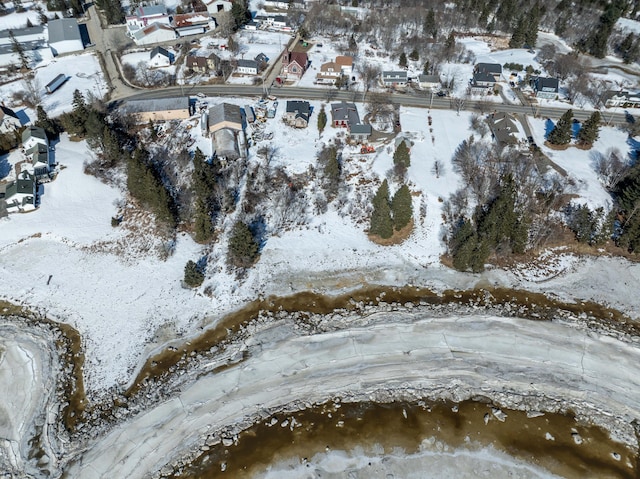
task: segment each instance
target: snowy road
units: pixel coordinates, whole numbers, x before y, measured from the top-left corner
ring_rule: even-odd
[[[373,323],[363,327],[300,337],[291,327],[280,324],[259,332],[239,348],[247,348],[248,359],[220,373],[200,378],[176,396],[115,429],[109,434],[93,443],[66,471],[67,478],[146,477],[189,449],[199,447],[207,435],[255,416],[262,411],[296,401],[317,402],[336,395],[353,398],[370,398],[378,389],[430,392],[434,396],[463,399],[473,394],[482,394],[495,398],[504,392],[524,397],[543,397],[563,401],[577,411],[598,410],[627,422],[640,416],[640,350],[629,344],[560,324],[487,316],[432,318],[426,312],[377,314]]]

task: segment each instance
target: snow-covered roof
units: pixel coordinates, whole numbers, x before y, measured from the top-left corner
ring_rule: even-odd
[[[127,101],[123,108],[127,113],[145,112],[160,111],[183,110],[189,108],[189,99],[188,95],[183,97],[176,97],[155,99],[135,100]]]

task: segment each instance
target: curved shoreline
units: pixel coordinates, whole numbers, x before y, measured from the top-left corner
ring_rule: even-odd
[[[174,397],[116,427],[104,437],[92,442],[85,453],[72,464],[63,477],[143,477],[163,468],[169,458],[180,459],[186,450],[197,450],[209,437],[226,428],[242,429],[267,412],[295,401],[305,404],[319,403],[336,396],[354,399],[381,400],[395,395],[384,391],[400,391],[408,397],[446,398],[455,401],[481,395],[516,409],[551,410],[574,410],[578,416],[604,426],[627,444],[637,446],[631,421],[640,416],[639,394],[640,390],[640,351],[632,344],[567,325],[492,316],[436,318],[421,318],[416,311],[392,314],[405,319],[391,321],[387,313],[379,313],[369,324],[305,337],[281,321],[253,333],[238,349],[247,359],[214,375],[201,376]]]

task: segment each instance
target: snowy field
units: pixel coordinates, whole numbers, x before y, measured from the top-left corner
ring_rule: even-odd
[[[44,59],[37,67],[33,85],[41,99],[41,104],[50,117],[55,117],[61,114],[72,110],[73,93],[76,89],[85,94],[90,93],[97,97],[102,98],[107,93],[108,89],[97,57],[91,53],[77,55]],[[0,86],[0,95],[4,98],[11,98],[14,92],[23,92],[28,90],[24,80],[19,80]],[[67,81],[57,90],[51,94],[46,93],[45,86],[60,74],[64,74],[68,77]],[[35,119],[35,112],[29,111],[29,116]]]

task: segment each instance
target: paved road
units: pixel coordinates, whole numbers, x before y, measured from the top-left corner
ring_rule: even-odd
[[[163,98],[201,93],[210,96],[261,96],[263,92],[262,86],[238,85],[199,85],[197,86],[173,87],[134,93],[125,97],[129,99],[142,99]],[[355,92],[303,87],[277,87],[271,89],[271,94],[284,98],[301,98],[313,100],[338,101],[366,101],[366,96],[361,92]],[[526,115],[547,118],[559,118],[568,108],[549,107],[536,105],[528,106],[497,103],[487,106],[487,102],[465,99],[461,110],[468,110],[506,112],[516,115]],[[403,94],[395,93],[389,95],[393,104],[400,105],[427,108],[456,110],[456,99],[445,97],[433,97],[415,94]],[[625,112],[617,108],[615,109],[602,111],[603,122],[610,124],[624,124],[628,121]],[[592,112],[578,109],[574,109],[574,118],[581,121],[586,120]]]

